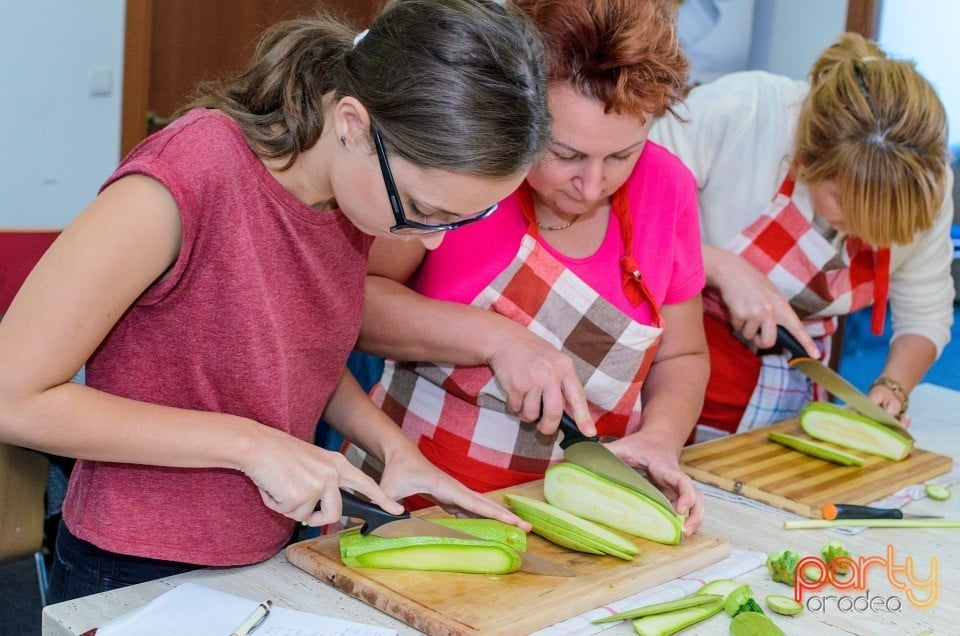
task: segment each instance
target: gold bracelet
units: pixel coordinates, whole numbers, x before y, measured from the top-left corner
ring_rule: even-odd
[[[881,385],[889,389],[901,403],[901,409],[898,416],[906,412],[909,402],[909,397],[906,391],[900,383],[886,376],[879,376],[872,384],[870,388]]]

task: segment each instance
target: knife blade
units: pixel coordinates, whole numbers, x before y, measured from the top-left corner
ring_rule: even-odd
[[[350,492],[340,489],[343,515],[363,519],[364,523],[360,531],[362,535],[372,534],[386,538],[392,538],[412,536],[429,536],[476,540],[477,536],[420,518],[411,516],[409,510],[397,516],[389,513],[373,503],[362,499]],[[521,561],[520,570],[534,574],[553,576],[573,577],[577,574],[562,564],[526,552],[516,551]]]
[[[561,418],[559,429],[563,432],[563,438],[560,442],[560,446],[563,450],[565,460],[583,467],[630,489],[641,493],[669,510],[674,512],[674,507],[664,494],[637,471],[600,443],[599,437],[587,437],[580,432],[574,420],[565,411]]]
[[[784,326],[777,325],[777,345],[787,351],[792,357],[788,364],[821,386],[830,394],[843,401],[854,410],[912,440],[914,439],[899,421],[841,376],[818,360],[808,357],[804,348]]]
[[[829,503],[824,505],[821,512],[824,519],[828,520],[841,519],[938,519],[944,517],[937,515],[921,515],[905,513],[898,508],[883,508],[851,504]]]

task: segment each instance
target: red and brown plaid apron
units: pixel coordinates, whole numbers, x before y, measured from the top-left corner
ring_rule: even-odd
[[[872,328],[876,334],[882,330],[889,283],[889,248],[875,248],[858,237],[840,234],[833,228],[805,216],[792,201],[794,182],[788,173],[772,202],[761,216],[724,247],[743,257],[769,278],[789,302],[819,346],[825,359],[829,358],[831,338],[837,327],[837,318],[873,304]],[[711,377],[707,390],[707,403],[702,420],[732,432],[732,427],[718,426],[709,420],[710,404],[723,402],[735,387],[755,387],[740,421],[732,424],[740,431],[786,419],[796,414],[801,406],[813,397],[811,386],[798,372],[790,370],[784,356],[768,355],[759,363],[754,350],[737,340],[729,324],[729,313],[716,288],[706,288],[704,295],[705,322],[711,354]],[[757,374],[758,365],[760,370],[755,384],[751,381]]]
[[[625,292],[634,304],[649,302],[654,326],[639,324],[598,294],[538,243],[532,193],[526,187],[521,194],[521,205],[529,227],[511,264],[472,301],[472,305],[500,313],[523,325],[571,357],[584,388],[599,435],[621,437],[640,428],[641,388],[652,361],[664,325],[660,312],[643,283],[630,250],[625,249],[621,263]],[[505,396],[488,366],[464,367],[426,363],[409,364],[388,362],[382,379],[370,395],[414,442],[428,459],[469,487],[484,492],[540,478],[549,465],[563,458],[555,436],[543,436],[534,425],[520,422],[518,415],[506,412]],[[612,207],[627,246],[632,246],[632,227],[626,193],[618,192],[613,196]],[[368,460],[364,468],[375,475],[378,469]],[[347,454],[357,464],[356,447]]]

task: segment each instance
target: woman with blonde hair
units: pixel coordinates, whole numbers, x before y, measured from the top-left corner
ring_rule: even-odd
[[[704,320],[711,354],[711,374],[700,423],[731,433],[793,417],[814,394],[808,380],[786,366],[787,357],[775,350],[778,324],[786,328],[812,356],[828,360],[839,317],[872,305],[872,330],[881,333],[888,299],[893,317],[893,337],[885,366],[869,390],[870,398],[907,425],[908,395],[949,341],[954,290],[950,272],[951,175],[947,163],[947,127],[944,109],[933,88],[908,61],[890,59],[876,44],[848,32],[822,53],[811,69],[808,83],[760,72],[735,73],[692,90],[680,112],[684,122],[665,117],[656,122],[650,136],[678,155],[697,177],[707,279]]]

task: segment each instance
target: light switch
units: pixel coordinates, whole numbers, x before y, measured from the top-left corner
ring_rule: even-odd
[[[94,68],[90,70],[88,86],[90,96],[108,96],[112,93],[113,87],[113,73],[111,69],[107,68]]]

